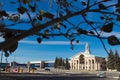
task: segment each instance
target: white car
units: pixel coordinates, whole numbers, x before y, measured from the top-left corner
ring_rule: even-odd
[[[101,72],[96,75],[97,76],[102,77],[106,77],[106,73],[105,72]]]

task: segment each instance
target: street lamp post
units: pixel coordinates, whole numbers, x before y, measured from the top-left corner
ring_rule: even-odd
[[[1,68],[3,55],[3,51],[1,52],[1,56],[0,67],[0,74],[1,72]],[[0,1],[0,12],[2,9],[3,3]],[[0,20],[0,24],[4,23],[3,22],[1,18]]]

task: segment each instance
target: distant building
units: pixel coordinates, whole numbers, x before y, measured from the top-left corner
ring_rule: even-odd
[[[10,63],[10,66],[13,67],[19,67],[26,68],[27,66],[27,64],[24,64],[18,63],[14,61]]]
[[[33,68],[54,68],[54,61],[44,60],[40,61],[29,61],[28,63],[28,67]]]
[[[102,70],[106,70],[106,61],[104,57],[99,57],[91,54],[90,48],[88,43],[86,43],[85,50],[84,52],[79,52],[81,53],[75,54],[75,55],[71,57],[70,62],[70,66],[72,70],[98,70],[98,71]]]
[[[10,63],[0,63],[0,68],[5,68],[10,65],[8,64]]]

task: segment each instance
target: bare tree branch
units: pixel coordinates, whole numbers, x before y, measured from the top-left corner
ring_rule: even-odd
[[[95,28],[91,25],[87,19],[83,16],[84,20],[90,25],[90,28],[91,26],[96,33],[98,35],[96,36],[101,42],[103,46],[103,47],[107,53],[108,54],[109,54],[108,50],[107,50],[103,41],[101,37],[100,39],[100,35]]]

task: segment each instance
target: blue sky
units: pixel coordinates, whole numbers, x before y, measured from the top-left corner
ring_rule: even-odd
[[[57,57],[69,58],[77,53],[82,52],[84,51],[85,47],[85,43],[87,42],[89,43],[92,54],[96,55],[97,56],[101,56],[106,57],[107,55],[107,54],[104,49],[99,39],[93,37],[85,36],[81,36],[80,39],[80,43],[78,44],[74,43],[74,50],[71,50],[69,41],[63,37],[56,37],[52,38],[49,40],[44,40],[41,44],[37,43],[36,38],[36,36],[30,36],[20,41],[19,44],[18,49],[12,54],[8,58],[8,62],[10,62],[14,60],[21,63],[27,63],[29,61],[46,60],[54,60],[56,56]],[[11,5],[6,1],[8,0],[1,0],[5,6],[3,6],[3,9],[7,10],[10,13],[15,13],[16,11],[17,10],[13,7],[16,7],[16,5],[12,5],[12,8]],[[48,0],[42,0],[42,2],[40,8],[40,9],[47,10],[48,10],[54,14],[56,8],[52,6],[49,9],[48,5],[49,3],[45,2]],[[111,49],[114,51],[117,50],[119,53],[120,55],[120,45],[114,46],[110,46],[105,39],[105,44],[108,51]],[[118,28],[114,28],[114,32],[110,33],[113,35],[115,35],[120,38],[120,27],[116,27]],[[20,29],[29,29],[31,25],[27,24],[23,24],[21,25],[16,25],[15,28],[18,27],[20,27]],[[75,17],[73,21],[71,21],[75,24],[77,24],[79,17]],[[25,15],[21,15],[21,19],[26,20],[29,18]],[[104,36],[109,36],[110,34],[105,33]],[[3,61],[5,62],[5,57],[3,57]],[[86,29],[86,27],[88,25],[84,25]],[[33,12],[31,15],[34,16]],[[1,38],[0,38],[1,41],[3,39]],[[93,18],[92,16],[91,14],[91,18]],[[14,28],[13,26],[12,28]]]
[[[69,41],[56,39],[54,40],[43,41],[41,44],[38,44],[36,40],[29,40],[25,39],[21,41],[20,42],[18,49],[11,55],[10,54],[10,58],[9,56],[8,59],[9,63],[10,61],[14,60],[14,56],[15,57],[15,61],[22,63],[26,63],[28,61],[46,60],[54,60],[56,56],[58,57],[69,58],[74,55],[80,52],[84,52],[85,48],[85,43],[87,42],[89,43],[92,54],[97,55],[95,56],[99,56],[106,57],[107,55],[107,54],[103,48],[103,47],[99,40],[95,38],[87,37],[83,37],[85,38],[81,40],[79,44],[74,44],[74,50],[71,50],[70,47]],[[111,49],[114,51],[117,50],[119,53],[120,51],[120,47],[118,46],[110,46],[110,45],[106,43],[106,46],[108,50]]]

